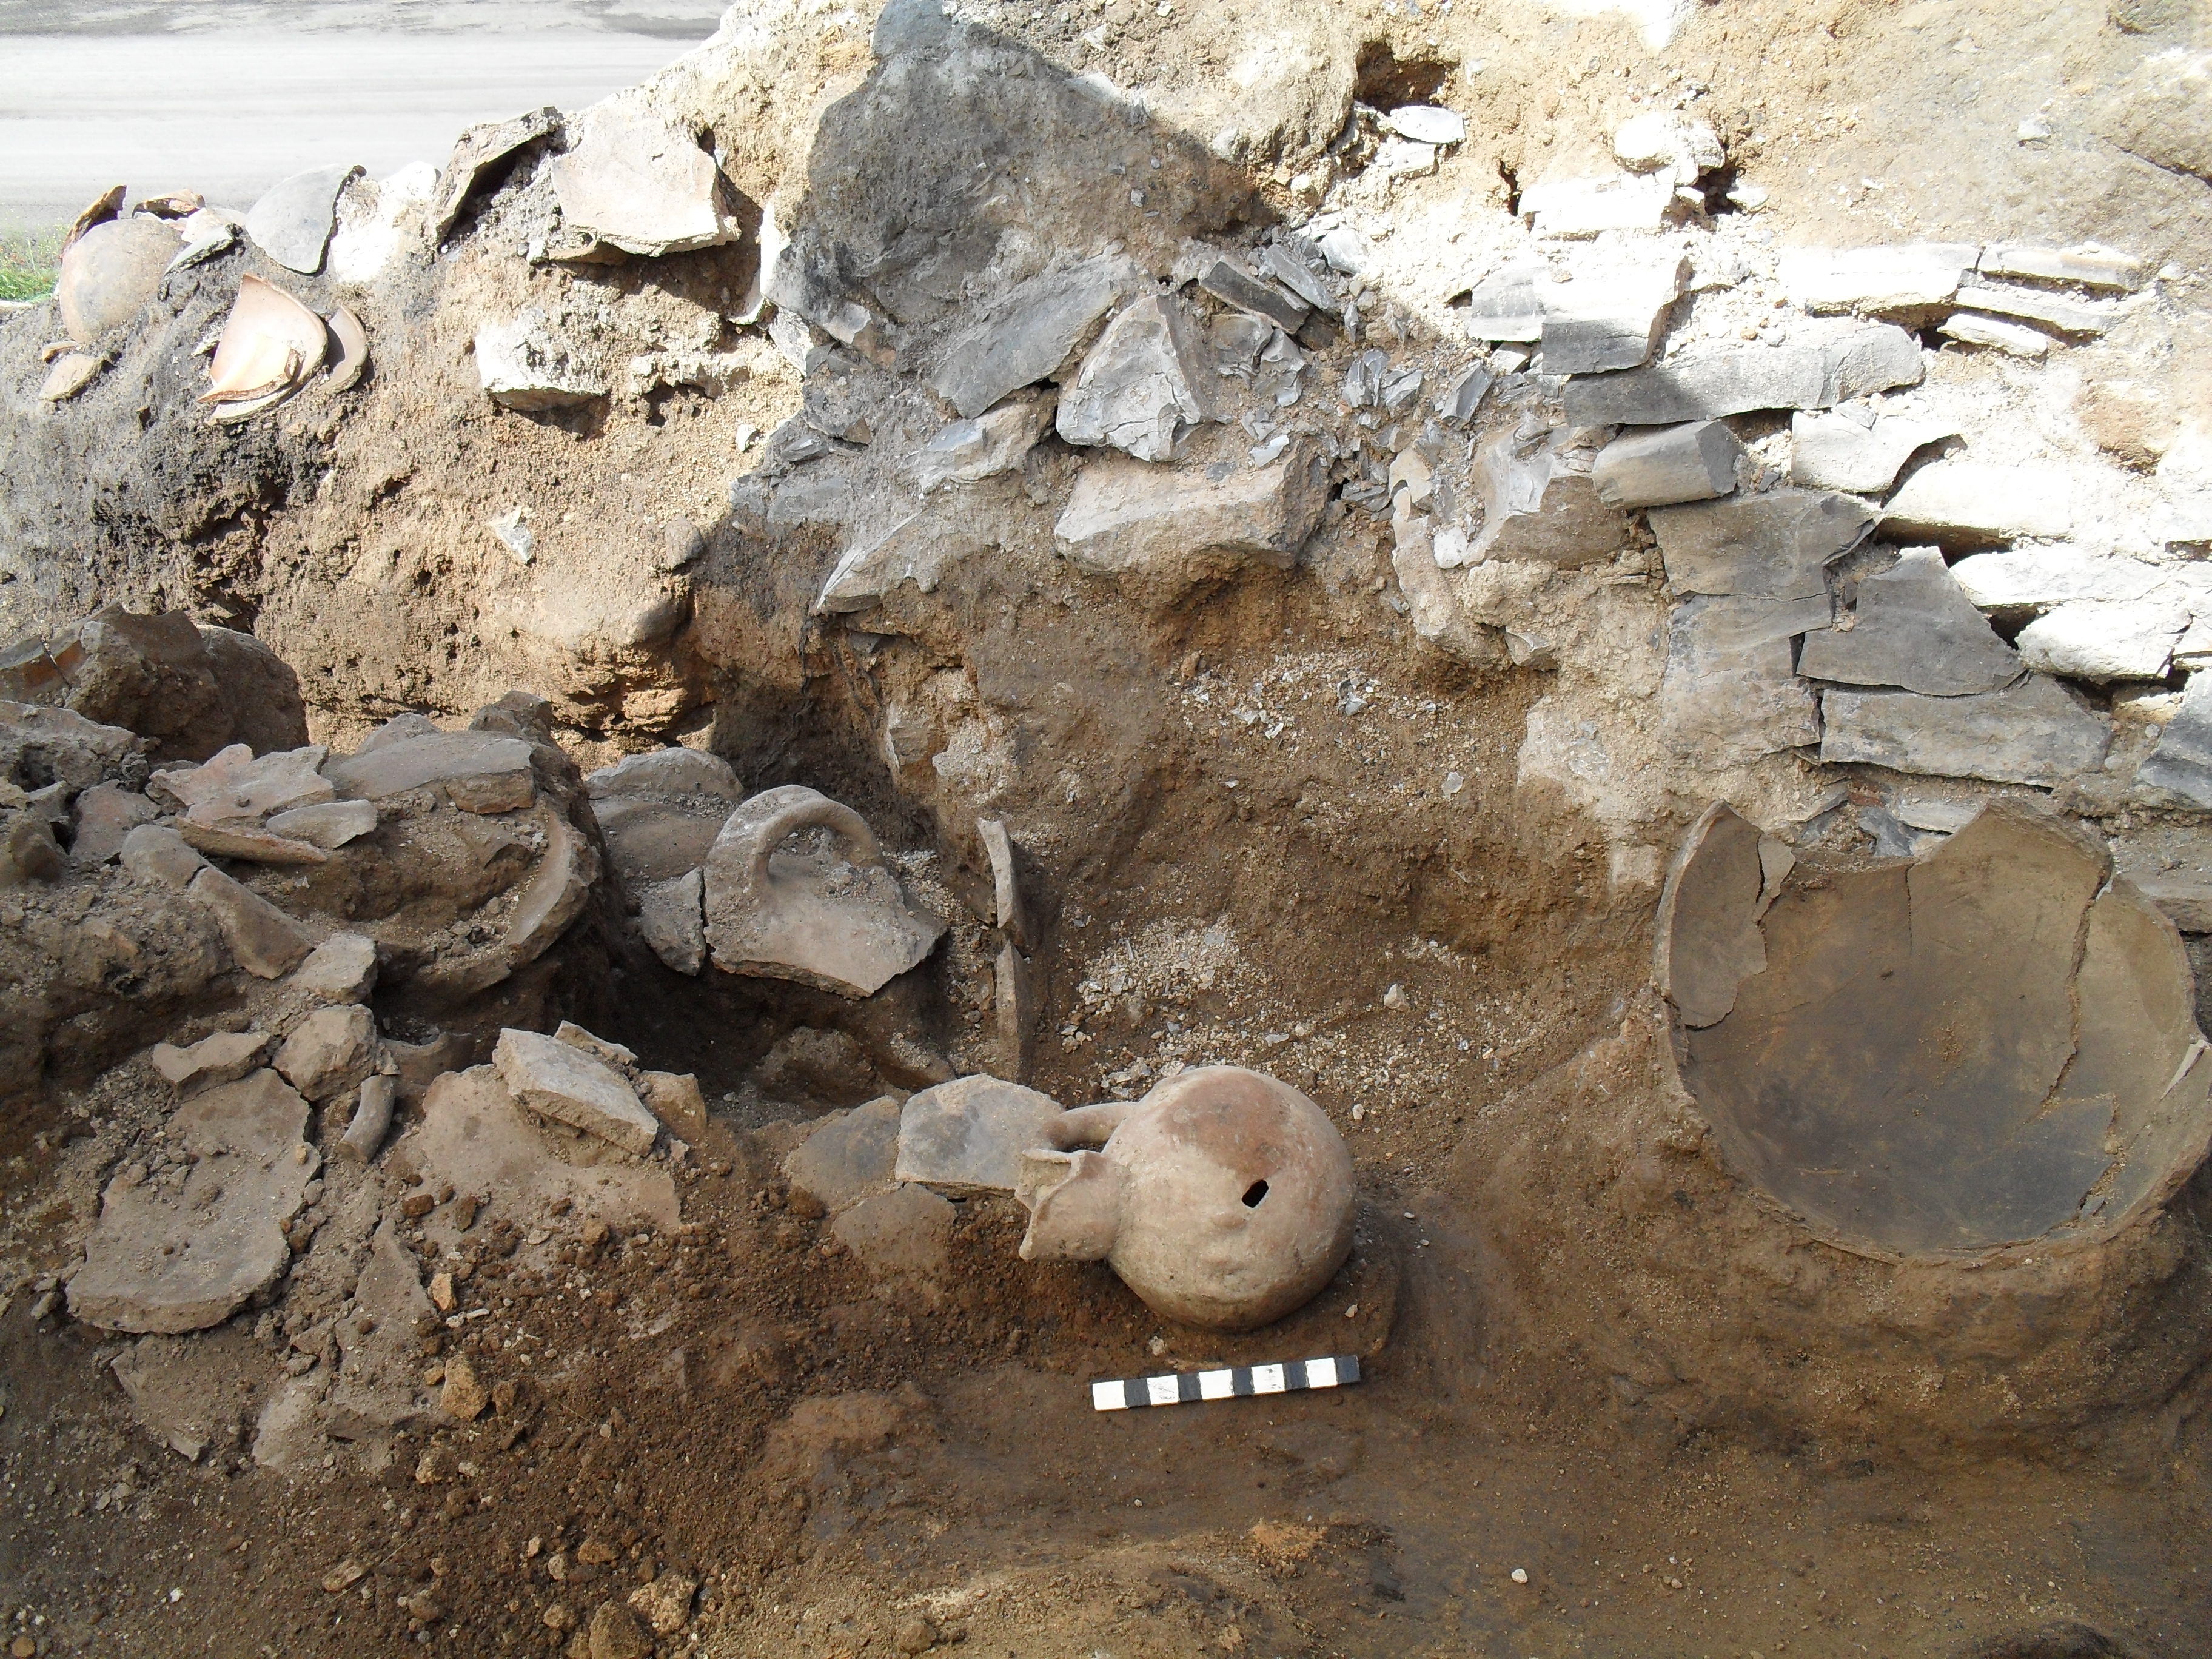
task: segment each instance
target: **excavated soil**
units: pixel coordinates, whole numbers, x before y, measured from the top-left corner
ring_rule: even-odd
[[[493,1399],[472,1421],[425,1413],[391,1442],[338,1433],[281,1469],[254,1456],[269,1403],[327,1350],[339,1304],[303,1243],[292,1290],[182,1344],[204,1441],[188,1459],[147,1429],[113,1369],[138,1343],[68,1319],[55,1294],[116,1168],[152,1158],[173,1099],[134,1046],[222,1028],[220,1000],[110,1006],[0,1110],[0,1638],[21,1655],[688,1654],[839,1659],[936,1650],[1019,1659],[1346,1657],[2212,1655],[2212,1445],[2203,1418],[2212,1322],[2212,1174],[2108,1251],[2008,1248],[1963,1269],[1854,1253],[1814,1237],[1729,1169],[1677,1080],[1650,964],[1662,861],[1719,787],[1611,775],[1594,735],[1620,686],[1425,649],[1395,586],[1389,520],[1338,503],[1299,559],[1157,604],[1019,544],[984,569],[835,627],[808,612],[836,555],[829,532],[747,519],[802,377],[757,331],[685,331],[739,310],[758,274],[757,209],[741,245],[561,276],[668,353],[726,351],[720,378],[530,416],[485,403],[465,356],[479,312],[543,298],[555,281],[513,257],[533,230],[521,172],[488,180],[445,253],[411,256],[361,305],[381,355],[361,394],[228,434],[171,420],[229,296],[209,282],[70,408],[8,428],[6,634],[120,600],[254,631],[298,671],[314,739],[342,748],[398,712],[456,717],[515,685],[550,698],[560,744],[585,770],[670,741],[714,750],[754,789],[803,782],[858,809],[951,932],[932,967],[866,1006],[782,983],[676,975],[641,947],[605,889],[557,959],[474,1017],[578,1023],[702,1085],[712,1123],[677,1168],[678,1226],[613,1236],[500,1193],[446,1194],[395,1225],[427,1273],[447,1263],[423,1229],[460,1228],[456,1307],[408,1337],[424,1382],[465,1360]],[[2176,270],[2172,329],[2075,354],[2202,414],[2208,187],[2069,125],[2156,40],[2194,39],[2186,7],[1707,3],[1658,52],[1616,13],[1295,0],[1282,27],[1348,41],[1361,103],[1443,102],[1467,116],[1469,142],[1401,200],[1504,205],[1549,162],[1589,153],[1658,88],[1698,84],[1738,182],[1771,191],[1760,226],[1804,243],[1968,237],[2110,241]],[[1033,1085],[1066,1104],[1138,1096],[1179,1065],[1250,1065],[1304,1089],[1346,1133],[1361,1193],[1354,1255],[1317,1302],[1276,1328],[1230,1340],[1164,1324],[1102,1265],[1024,1264],[1011,1198],[960,1200],[942,1263],[872,1273],[782,1174],[782,1158],[823,1115],[918,1085],[890,1038],[905,1030],[976,1070],[992,1036],[991,871],[973,823],[980,807],[1012,822],[1036,922]],[[960,7],[1072,76],[1094,67],[1215,118],[1249,7],[1143,6]],[[822,116],[869,73],[868,30],[763,3],[784,42],[747,130],[711,135],[724,173],[755,204],[854,162]],[[1152,130],[1167,174],[1223,234],[1284,210],[1331,132],[1302,133],[1319,74],[1227,194],[1202,131]],[[1091,1380],[1332,1352],[1361,1356],[1362,1381],[1334,1391],[1113,1414],[1091,1410]],[[1585,648],[1637,675],[1664,652],[1665,615],[1641,551],[1571,575]],[[0,895],[12,962],[61,949],[91,902],[30,887]],[[990,511],[1065,497],[1066,447],[976,488]],[[676,518],[704,540],[667,629],[631,625],[674,591],[652,556]],[[1826,781],[1789,756],[1725,793],[1805,808]],[[665,1635],[616,1632],[602,1608],[696,1582]],[[483,524],[526,498],[543,562],[521,575]],[[11,384],[37,385],[35,330],[0,323]],[[392,993],[377,1012],[394,1035],[441,1011]],[[1948,357],[1930,379],[1991,384],[2011,371]],[[928,728],[928,757],[902,758],[895,721]],[[1389,344],[1434,347],[1409,303]],[[2051,143],[2015,137],[2036,110],[2058,111]],[[1542,719],[1567,759],[1528,763]]]

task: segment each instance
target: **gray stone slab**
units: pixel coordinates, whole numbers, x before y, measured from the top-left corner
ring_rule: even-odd
[[[1873,521],[1874,514],[1862,504],[1841,495],[1786,488],[1760,495],[1654,510],[1649,517],[1672,586],[1684,592],[1797,599],[1826,593],[1826,566],[1861,540]]]
[[[289,176],[270,188],[248,210],[244,223],[248,235],[273,261],[295,272],[312,275],[321,270],[328,242],[334,228],[337,198],[349,181],[363,171],[358,165],[341,164],[313,169]]]
[[[1798,249],[1784,251],[1777,260],[1779,276],[1792,301],[1814,313],[1857,311],[1876,314],[1919,314],[1940,308],[1952,299],[1966,273],[1972,270],[1982,251],[1978,244],[1917,243],[1850,249]]]
[[[2138,768],[2136,785],[2182,805],[2212,811],[2212,672],[2191,675],[2178,713],[2160,730],[2153,750]]]
[[[1121,254],[1091,258],[1066,270],[1035,277],[1018,286],[983,323],[955,340],[944,352],[929,384],[966,418],[977,416],[1013,391],[1054,375],[1099,321],[1124,297],[1137,291],[1148,280],[1133,261]]]
[[[2212,934],[2212,824],[2176,823],[2140,823],[2112,841],[2111,848],[2117,870],[2134,883],[2136,888],[2185,933]]]
[[[1800,412],[1793,416],[1790,478],[1798,485],[1872,495],[1884,493],[1894,483],[1898,472],[1917,448],[1955,434],[1955,424],[1932,418],[1896,416],[1854,420],[1849,413]]]
[[[1571,380],[1562,396],[1569,424],[1649,426],[1712,418],[1760,410],[1822,406],[1826,362],[1820,350],[1808,347],[1747,346],[1611,374]]]
[[[1083,568],[1158,592],[1180,592],[1199,580],[1227,576],[1251,560],[1287,569],[1319,522],[1328,495],[1327,465],[1311,442],[1295,440],[1280,458],[1268,465],[1234,471],[1218,480],[1195,468],[1159,467],[1119,456],[1107,456],[1088,465],[1078,479],[1054,532],[1066,556]]]
[[[354,756],[333,758],[323,765],[323,775],[347,797],[376,801],[435,785],[444,787],[458,805],[478,811],[507,811],[530,805],[535,795],[531,744],[521,739],[488,732],[433,731],[364,748]]]
[[[1819,406],[1828,406],[1893,388],[1918,384],[1924,374],[1924,361],[1917,338],[1902,327],[1884,324],[1863,327],[1836,335],[1821,343],[1822,382]]]
[[[902,1111],[894,1174],[898,1181],[919,1182],[956,1193],[1014,1190],[1021,1152],[1046,1144],[1045,1127],[1064,1112],[1059,1103],[1035,1091],[991,1077],[975,1074],[926,1090],[908,1098]]]
[[[1898,538],[1923,538],[1948,547],[1986,546],[2025,538],[2054,538],[2067,536],[2073,526],[2070,485],[2063,473],[2045,466],[1996,465],[1961,459],[1936,460],[1909,476],[1888,502],[1881,521],[1884,531]]]
[[[1628,514],[1601,499],[1586,458],[1568,452],[1557,441],[1565,434],[1525,445],[1510,428],[1481,442],[1476,455],[1476,475],[1484,499],[1484,523],[1470,551],[1468,562],[1492,560],[1540,562],[1571,568],[1611,558],[1629,543]]]
[[[1541,295],[1553,283],[1549,266],[1534,261],[1510,264],[1481,279],[1472,290],[1467,310],[1467,328],[1472,338],[1486,341],[1534,343],[1541,339],[1546,312]]]
[[[1812,678],[1861,685],[1893,686],[1929,696],[1948,697],[1996,691],[2017,680],[2024,670],[2020,654],[2003,642],[1960,590],[1936,549],[1907,549],[1891,568],[1865,577],[1859,581],[1852,626],[1820,630],[1807,636],[1799,662],[1800,672]]]
[[[1633,368],[1648,362],[1663,332],[1670,307],[1680,295],[1690,272],[1687,258],[1670,250],[1644,257],[1617,256],[1576,262],[1572,282],[1539,286],[1545,313],[1540,336],[1540,368],[1547,374],[1582,374]]]
[[[1662,737],[1678,753],[1708,768],[1741,764],[1765,756],[1819,741],[1821,726],[1814,692],[1795,672],[1792,638],[1829,622],[1829,601],[1823,596],[1785,600],[1729,596],[1695,598],[1675,608],[1669,617],[1668,652],[1658,698]]]
[[[1199,280],[1200,288],[1231,306],[1267,320],[1287,333],[1294,334],[1304,324],[1311,308],[1304,301],[1283,293],[1271,283],[1256,280],[1225,261],[1217,261]]]
[[[2023,244],[1996,244],[1985,248],[1977,265],[1983,275],[2021,277],[2110,289],[2131,289],[2139,285],[2143,272],[2143,260],[2113,250],[2093,247],[2063,249]]]
[[[1191,427],[1218,416],[1210,383],[1217,380],[1197,325],[1172,296],[1152,295],[1137,299],[1115,317],[1085,358],[1076,380],[1060,398],[1055,426],[1062,440],[1079,447],[1109,445],[1147,462],[1171,459],[1178,437]]]
[[[272,980],[282,976],[307,957],[316,941],[304,927],[278,908],[227,875],[209,866],[202,868],[189,879],[188,892],[211,912],[237,964],[256,977]],[[131,851],[126,844],[125,859],[128,863]]]
[[[1591,480],[1600,500],[1613,507],[1632,509],[1705,500],[1730,493],[1736,486],[1736,461],[1745,454],[1743,446],[1723,424],[1711,421],[1626,432],[1596,453]]]
[[[786,1158],[782,1168],[794,1194],[805,1194],[833,1214],[872,1194],[889,1190],[892,1185],[902,1120],[901,1102],[887,1096],[827,1117]]]
[[[516,1103],[530,1111],[581,1130],[635,1154],[651,1150],[659,1125],[642,1105],[629,1080],[612,1064],[556,1037],[508,1027],[501,1031],[495,1049],[495,1065]]]
[[[1861,763],[1914,774],[1977,778],[2050,787],[2100,768],[2111,744],[2110,722],[2072,696],[2056,679],[2033,674],[2018,686],[1978,696],[1936,698],[1906,691],[1826,691],[1822,697],[1821,760],[1827,763]]]

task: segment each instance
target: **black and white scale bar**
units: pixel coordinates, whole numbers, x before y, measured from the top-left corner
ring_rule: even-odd
[[[1339,1387],[1360,1381],[1358,1358],[1345,1355],[1326,1358],[1092,1382],[1093,1408],[1102,1412]]]

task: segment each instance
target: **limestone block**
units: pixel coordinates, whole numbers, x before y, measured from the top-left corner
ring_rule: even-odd
[[[501,1077],[517,1103],[526,1109],[586,1132],[634,1153],[650,1151],[659,1127],[623,1074],[605,1060],[553,1036],[509,1028],[502,1030],[495,1049],[495,1061]]]

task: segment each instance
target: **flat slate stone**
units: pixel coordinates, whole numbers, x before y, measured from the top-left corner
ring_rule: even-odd
[[[292,1257],[283,1228],[300,1209],[319,1161],[303,1139],[308,1104],[271,1071],[261,1070],[193,1095],[165,1126],[166,1140],[198,1158],[180,1186],[143,1177],[133,1165],[109,1180],[82,1268],[68,1286],[72,1316],[103,1329],[174,1334],[217,1325],[274,1283]]]
[[[1910,416],[1881,416],[1869,424],[1847,414],[1802,411],[1793,416],[1790,477],[1798,485],[1870,495],[1886,492],[1894,483],[1899,471],[1917,449],[1955,433],[1955,423]]]
[[[1147,283],[1145,273],[1124,254],[1098,257],[1018,284],[988,319],[950,344],[930,378],[930,385],[964,417],[975,417],[1018,389],[1052,376],[1100,319],[1125,297]]]
[[[2160,730],[2154,746],[2137,771],[2136,785],[2197,808],[2212,810],[2212,672],[2191,675],[2179,710]]]
[[[2091,682],[2162,679],[2169,670],[2178,641],[2191,625],[2191,611],[2186,606],[2166,599],[2149,599],[2130,602],[2070,601],[2057,605],[2027,625],[2016,638],[2019,653],[2029,667]]]
[[[1935,461],[1910,476],[1890,500],[1881,520],[1883,531],[1898,537],[1927,539],[1948,547],[1990,545],[2025,538],[2054,538],[2066,536],[2072,528],[2071,491],[2065,476],[2047,467],[1998,465],[1960,459]]]
[[[495,1063],[511,1095],[524,1109],[586,1132],[635,1154],[649,1152],[659,1132],[659,1123],[643,1106],[629,1080],[610,1063],[556,1037],[513,1028],[503,1029],[495,1048]]]
[[[1791,301],[1814,313],[1858,311],[1877,314],[1923,313],[1941,307],[1952,300],[1966,274],[1973,269],[1982,250],[1978,244],[1917,243],[1853,249],[1801,249],[1783,251],[1778,257],[1778,276]]]
[[[1912,774],[1977,778],[2050,787],[2100,768],[2112,740],[2108,721],[2075,700],[2057,681],[2039,673],[2005,690],[1969,696],[1933,697],[1911,692],[1827,690],[1822,696],[1821,760],[1827,763],[1869,763]]]
[[[1861,541],[1875,519],[1871,509],[1841,495],[1785,488],[1760,495],[1655,510],[1649,516],[1672,586],[1683,592],[1796,600],[1826,593],[1826,566]]]
[[[505,801],[503,805],[481,805],[471,810],[504,811],[528,805],[536,795],[530,743],[491,732],[434,731],[363,748],[354,756],[334,758],[323,764],[323,774],[342,794],[358,799],[380,800],[434,785],[459,789],[454,803]]]
[[[1820,720],[1814,691],[1794,672],[1792,637],[1829,623],[1830,604],[1825,595],[1785,600],[1740,597],[1698,597],[1676,607],[1670,616],[1668,657],[1658,697],[1662,736],[1680,755],[1708,767],[1735,765],[1820,741]]]
[[[1215,378],[1198,327],[1173,297],[1154,295],[1138,299],[1115,316],[1085,358],[1078,375],[1059,402],[1055,427],[1063,441],[1078,447],[1110,445],[1142,460],[1158,462],[1171,459],[1178,436],[1188,428],[1218,416],[1207,382]]]
[[[1250,276],[1224,261],[1218,261],[1199,280],[1200,288],[1224,302],[1267,320],[1289,334],[1295,334],[1307,319],[1310,307],[1302,301]]]
[[[1627,431],[1596,453],[1591,480],[1600,500],[1611,507],[1632,509],[1705,500],[1731,493],[1736,485],[1735,466],[1746,452],[1739,440],[1718,421]]]
[[[1547,374],[1581,374],[1633,368],[1646,363],[1656,348],[1671,307],[1681,294],[1690,271],[1687,258],[1672,251],[1639,257],[1619,255],[1575,262],[1573,281],[1538,287],[1545,313],[1540,335],[1540,366]]]
[[[2122,602],[2145,598],[2164,578],[2164,572],[2131,559],[2093,555],[2075,545],[2060,544],[1972,554],[1951,567],[1953,574],[1971,602],[1985,610],[2044,609],[2075,600]]]
[[[1818,345],[1746,345],[1618,373],[1572,379],[1562,393],[1569,425],[1654,426],[1766,410],[1824,408],[1870,392],[1917,382],[1923,370],[1917,343],[1902,329],[1884,324],[1847,332]]]
[[[2185,933],[2212,933],[2212,826],[2201,823],[2137,823],[2112,842],[2115,866]]]
[[[247,234],[271,259],[289,270],[309,276],[319,272],[335,223],[337,198],[348,183],[363,171],[358,165],[343,164],[316,168],[292,175],[269,188],[247,212],[244,223]]]
[[[920,1182],[953,1192],[1013,1191],[1022,1151],[1045,1145],[1045,1127],[1064,1112],[1057,1101],[1019,1085],[975,1074],[921,1091],[908,1099],[902,1111],[894,1174],[898,1181]]]
[[[1465,562],[1495,560],[1546,562],[1568,568],[1610,558],[1628,544],[1630,526],[1626,512],[1601,500],[1592,472],[1551,441],[1524,447],[1513,430],[1506,428],[1482,442],[1476,453],[1476,475],[1484,495],[1485,520]]]
[[[1808,678],[1860,685],[1893,686],[1931,696],[1948,697],[1996,691],[2018,679],[2023,670],[2021,655],[1999,638],[1960,588],[1935,548],[1907,549],[1891,568],[1863,578],[1858,582],[1854,627],[1824,629],[1807,635],[1798,671]]]

